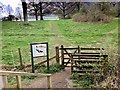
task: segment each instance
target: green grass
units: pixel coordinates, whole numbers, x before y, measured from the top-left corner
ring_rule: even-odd
[[[114,22],[107,24],[98,24],[82,23],[75,23],[74,21],[74,23],[71,21],[65,21],[65,22],[61,20],[62,21],[58,21],[58,25],[60,29],[61,27],[61,31],[64,35],[71,43],[81,45],[89,44],[93,45],[99,42],[102,43],[104,38],[105,38],[105,36],[109,35],[110,38],[106,38],[110,41],[107,43],[112,44],[114,44],[112,43],[117,42],[117,40],[118,36],[117,38],[118,23],[116,19]],[[109,34],[110,32],[110,36]]]
[[[45,30],[44,29],[46,23],[47,25],[47,22],[43,22],[42,21],[38,22],[30,22],[30,26],[24,27],[22,24],[22,22],[3,22],[2,27],[2,38],[3,42],[2,51],[2,58],[5,64],[13,65],[13,59],[15,62],[14,64],[17,64],[19,58],[18,57],[18,50],[16,50],[20,47],[22,51],[23,56],[23,60],[24,62],[29,61],[30,57],[30,48],[29,50],[30,46],[30,43],[35,42],[42,42],[49,41],[47,36],[47,35],[51,35],[52,34],[47,32],[49,31]]]
[[[73,74],[72,72],[71,79],[72,79],[74,84],[73,83],[73,87],[85,88],[89,88],[90,86],[90,85],[94,84],[94,77],[92,76],[87,75],[83,76],[80,76],[79,73],[75,72]]]
[[[49,44],[50,53],[50,57],[55,55],[55,46],[57,45],[59,46],[63,44],[63,45],[70,46],[78,46],[76,45],[84,46],[105,47],[105,44],[109,45],[116,44],[117,44],[118,38],[118,31],[117,33],[118,27],[118,23],[120,23],[116,18],[112,23],[104,24],[99,24],[81,23],[76,23],[70,20],[66,20],[50,21],[31,21],[29,26],[25,26],[24,27],[23,22],[2,22],[2,63],[6,65],[19,65],[19,61],[18,48],[21,48],[22,54],[22,56],[24,64],[30,63],[31,59],[30,52],[30,43],[37,42],[48,42]]]

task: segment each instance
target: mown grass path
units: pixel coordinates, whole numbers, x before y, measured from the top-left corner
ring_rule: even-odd
[[[45,28],[46,26],[45,30],[46,28],[49,32],[50,33],[54,36],[50,37],[49,38],[49,43],[51,47],[49,49],[51,56],[55,55],[55,47],[58,46],[60,47],[62,45],[66,46],[70,46],[70,43],[61,32],[60,29],[60,27],[59,29],[57,23],[55,23],[55,21],[48,21],[48,24],[46,24]],[[58,21],[56,21],[56,22],[57,22]]]
[[[55,21],[49,21],[49,28],[50,32],[55,34],[56,36],[57,37],[50,38],[52,43],[53,43],[54,46],[59,46],[63,44],[65,45],[69,45],[71,43],[69,42],[68,42],[60,31],[60,27],[59,29],[57,23],[53,22]],[[47,26],[46,25],[46,27],[47,27]]]

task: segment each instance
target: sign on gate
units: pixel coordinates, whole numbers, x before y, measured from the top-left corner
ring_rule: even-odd
[[[43,42],[45,43],[34,43],[30,44],[31,46],[31,54],[32,68],[32,72],[34,73],[35,72],[34,67],[34,58],[43,57],[47,57],[47,68],[49,71],[49,57],[48,46],[48,42]]]

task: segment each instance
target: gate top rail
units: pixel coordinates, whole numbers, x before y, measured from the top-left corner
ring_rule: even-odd
[[[8,76],[9,75],[13,75],[26,76],[51,76],[51,74],[47,74],[37,73],[32,73],[24,72],[20,72],[8,71],[0,71],[0,75],[4,75]]]
[[[104,48],[86,48],[80,47],[80,50],[104,50]],[[70,50],[74,49],[78,49],[78,47],[72,47],[74,48],[68,47],[69,48],[63,47],[65,48],[59,48],[60,50],[64,50],[69,49]]]
[[[98,54],[84,54],[76,53],[72,53],[72,56],[91,56],[95,57],[93,56],[98,57],[107,57],[109,55],[101,54],[102,55]]]
[[[79,48],[59,48],[61,50],[63,50],[70,49],[68,50],[77,49]]]
[[[82,50],[104,50],[104,48],[79,48]]]

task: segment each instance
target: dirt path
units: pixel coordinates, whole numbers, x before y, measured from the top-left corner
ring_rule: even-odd
[[[52,84],[52,88],[67,88],[67,84],[66,79],[70,77],[70,69],[68,68],[63,71],[53,74],[51,78]],[[47,88],[47,79],[45,76],[44,78],[40,78],[34,81],[28,86],[26,87],[29,88]]]

